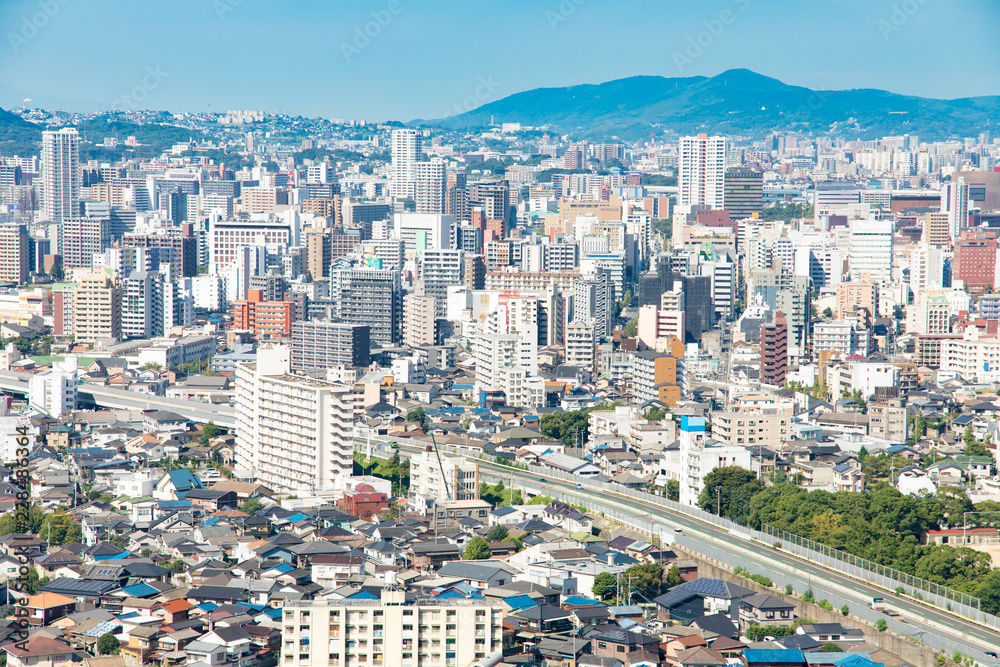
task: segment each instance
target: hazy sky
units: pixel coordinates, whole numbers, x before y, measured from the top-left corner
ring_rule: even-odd
[[[441,117],[527,89],[600,82],[640,74],[668,76],[712,75],[741,66],[789,83],[821,89],[879,88],[905,94],[947,98],[1000,94],[1000,3],[995,0],[109,0],[0,0],[0,23],[6,31],[0,49],[0,106],[10,108],[30,96],[34,105],[85,111],[118,107],[187,111],[255,109],[299,115],[381,120]]]

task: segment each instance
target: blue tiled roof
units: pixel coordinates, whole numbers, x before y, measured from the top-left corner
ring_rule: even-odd
[[[157,589],[144,582],[141,582],[130,586],[123,587],[121,591],[130,597],[140,598],[144,598],[149,596],[158,594],[160,592]]]
[[[132,557],[132,554],[126,551],[121,552],[116,554],[97,554],[93,555],[94,561],[100,561],[113,560],[127,558]]]
[[[360,600],[377,600],[378,598],[372,593],[365,590],[361,590],[354,594],[345,598],[345,599]]]
[[[208,601],[200,603],[197,607],[207,612],[211,612],[217,609],[219,605],[213,602]]]
[[[115,619],[111,621],[107,621],[100,623],[84,633],[85,636],[90,637],[99,637],[106,633],[112,632],[113,630],[121,628],[121,623]]]
[[[811,654],[803,654],[802,650],[794,649],[756,649],[748,648],[743,650],[743,657],[747,665],[760,664],[787,663],[804,663],[805,659],[804,655],[813,655]]]
[[[597,600],[578,595],[570,595],[561,604],[575,606],[599,606],[603,604]]]
[[[516,611],[533,607],[538,605],[538,603],[528,595],[519,595],[510,597],[504,599],[503,602],[511,608],[511,611]]]
[[[179,490],[188,489],[203,489],[204,487],[200,479],[186,468],[172,470],[167,473],[170,477],[171,481],[175,488]]]

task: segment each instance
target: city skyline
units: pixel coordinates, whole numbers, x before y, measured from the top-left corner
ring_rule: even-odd
[[[413,8],[404,0],[388,0],[361,7],[287,6],[263,0],[182,0],[163,7],[144,3],[122,6],[105,0],[83,3],[54,0],[49,4],[17,0],[0,7],[0,20],[10,27],[3,48],[11,51],[0,63],[0,107],[11,108],[30,98],[29,105],[71,111],[151,109],[187,112],[257,109],[290,115],[407,121],[450,116],[525,90],[603,82],[637,75],[710,76],[741,66],[790,84],[821,90],[873,88],[922,97],[951,99],[1000,93],[1000,71],[972,67],[976,62],[998,62],[1000,49],[989,33],[1000,21],[1000,7],[982,0],[945,5],[923,1],[866,3],[854,0],[821,0],[780,7],[772,0],[652,3],[632,0],[626,4],[579,0],[545,3],[470,2],[464,12],[450,12],[438,2]],[[606,49],[584,48],[589,37],[615,33],[629,36],[617,41],[612,59]],[[93,39],[99,34],[114,34],[114,39]],[[491,63],[486,51],[502,57]]]

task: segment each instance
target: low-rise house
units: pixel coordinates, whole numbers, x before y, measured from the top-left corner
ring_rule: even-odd
[[[739,624],[742,631],[751,625],[770,626],[791,625],[795,617],[793,604],[784,601],[774,596],[766,594],[757,594],[742,598],[739,602]]]

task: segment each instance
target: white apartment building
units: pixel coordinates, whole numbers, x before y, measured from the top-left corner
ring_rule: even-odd
[[[843,357],[854,355],[868,356],[872,348],[872,337],[869,329],[856,321],[831,321],[815,323],[813,331],[813,349],[817,351],[824,350],[834,350],[840,353]]]
[[[211,273],[216,274],[222,269],[237,259],[237,251],[244,246],[263,246],[274,245],[285,248],[291,245],[299,245],[299,235],[296,222],[291,217],[281,218],[270,216],[262,220],[213,220],[209,222],[208,237],[209,258]]]
[[[78,375],[78,361],[76,357],[67,357],[61,362],[54,362],[51,369],[32,375],[28,382],[28,399],[29,407],[39,410],[48,415],[57,418],[76,410],[78,399],[77,383]]]
[[[872,282],[892,280],[893,252],[893,221],[853,220],[850,223],[849,242],[849,254],[850,272],[853,279],[858,281],[864,273],[870,273]]]
[[[565,331],[565,361],[566,365],[579,367],[593,371],[595,359],[595,346],[596,342],[595,327],[593,320],[584,320],[582,321],[574,321],[568,324]]]
[[[724,182],[726,163],[727,139],[721,136],[710,137],[706,134],[699,134],[695,136],[681,137],[679,144],[677,161],[678,171],[678,206],[704,205],[714,209],[724,209]]]
[[[259,350],[256,364],[237,364],[234,404],[236,408],[236,457],[238,465],[249,469],[258,481],[280,493],[332,488],[335,477],[350,475],[353,469],[352,388],[345,385],[322,381],[290,373],[290,347],[276,346]]]
[[[537,336],[528,336],[509,334],[477,333],[473,341],[473,353],[476,364],[477,389],[485,391],[504,390],[507,404],[513,406],[538,406],[543,404],[544,394],[538,395],[538,383],[528,383],[527,378],[537,376],[538,369],[537,344]]]
[[[405,253],[408,257],[421,255],[425,250],[442,250],[451,248],[451,241],[455,223],[454,215],[448,215],[432,213],[402,213],[394,215],[394,230],[398,238],[404,242]]]
[[[79,203],[81,186],[79,156],[79,132],[74,128],[63,128],[57,131],[43,131],[42,162],[42,195],[46,220],[57,223],[79,217]]]
[[[393,130],[391,135],[392,181],[390,188],[392,195],[398,197],[416,197],[416,166],[422,156],[422,137],[419,130],[401,128]]]
[[[681,341],[685,341],[685,310],[661,310],[652,305],[646,305],[639,308],[637,339],[647,348],[662,352],[668,349],[667,339],[673,336]]]
[[[429,449],[411,457],[411,494],[424,496],[435,499],[469,500],[479,498],[479,467],[477,461],[464,458],[441,455],[440,459],[434,451]]]
[[[941,350],[940,370],[957,372],[966,382],[981,383],[990,383],[1000,381],[1000,337],[986,335],[974,327],[969,327],[960,339],[941,339]]]
[[[337,599],[333,600],[290,601],[283,606],[281,667],[345,667],[363,665],[374,667],[465,667],[502,648],[503,608],[499,600],[447,599],[407,600],[404,590],[383,589],[381,600]]]

